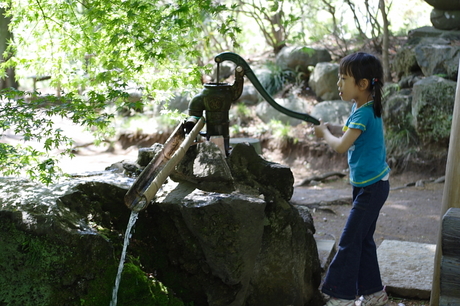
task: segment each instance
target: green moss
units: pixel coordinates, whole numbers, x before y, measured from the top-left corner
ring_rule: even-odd
[[[112,246],[101,236],[92,234],[71,236],[67,240],[59,235],[58,231],[54,234],[48,232],[38,236],[16,224],[14,214],[10,213],[0,212],[0,242],[2,246],[0,250],[0,305],[10,306],[17,305],[33,306],[74,305],[97,306],[110,304],[119,259],[114,254]],[[152,278],[148,278],[142,270],[139,262],[132,260],[125,264],[119,291],[119,306],[128,305],[132,306],[159,305],[170,305],[179,306],[184,304],[173,296],[163,285]]]

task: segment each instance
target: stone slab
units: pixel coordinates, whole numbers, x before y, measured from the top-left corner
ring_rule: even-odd
[[[326,271],[336,252],[335,241],[335,240],[320,239],[316,239],[317,246],[319,259],[320,259],[321,267],[322,271],[324,272]]]
[[[434,266],[434,260],[436,248],[436,244],[430,244],[402,241],[388,240],[384,240],[377,249],[377,251],[382,279],[388,293],[395,296],[404,298],[429,299],[431,291]]]

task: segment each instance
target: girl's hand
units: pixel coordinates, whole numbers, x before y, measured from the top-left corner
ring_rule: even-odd
[[[321,138],[325,137],[324,136],[325,131],[328,129],[328,123],[323,123],[321,119],[319,120],[321,124],[314,126],[314,128],[316,137]]]

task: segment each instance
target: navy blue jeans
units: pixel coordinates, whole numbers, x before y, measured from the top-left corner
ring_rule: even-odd
[[[376,224],[380,211],[388,196],[390,187],[388,181],[379,181],[371,185],[364,187],[353,187],[353,205],[339,243],[338,251],[330,265],[322,288],[322,292],[332,297],[351,300],[358,296],[371,294],[382,290],[383,289],[377,257],[376,246],[373,237],[376,228]]]

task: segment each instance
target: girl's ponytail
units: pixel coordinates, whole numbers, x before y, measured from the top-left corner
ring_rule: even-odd
[[[373,96],[374,104],[373,102],[374,115],[378,117],[382,117],[382,92],[383,82],[378,78],[372,78],[371,81],[371,89],[373,92]]]

